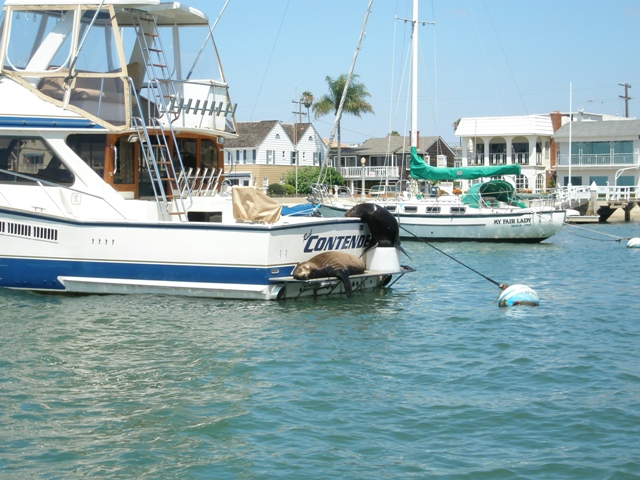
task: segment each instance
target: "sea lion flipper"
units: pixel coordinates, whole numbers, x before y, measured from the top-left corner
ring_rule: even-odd
[[[345,289],[346,296],[350,299],[353,295],[353,292],[348,272],[344,270],[340,270],[335,272],[335,276],[342,281]]]

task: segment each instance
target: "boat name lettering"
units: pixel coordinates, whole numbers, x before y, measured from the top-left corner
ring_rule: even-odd
[[[531,219],[532,218],[528,217],[527,218],[507,219],[496,219],[494,220],[494,224],[499,225],[497,224],[502,224],[506,225],[510,224],[514,225],[519,224],[531,224]]]
[[[371,235],[324,236],[312,235],[305,239],[306,241],[304,248],[304,252],[308,253],[313,252],[332,250],[336,250],[357,249],[362,248],[368,244],[371,238]]]

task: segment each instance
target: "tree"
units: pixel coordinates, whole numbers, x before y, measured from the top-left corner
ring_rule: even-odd
[[[314,100],[314,97],[312,93],[308,91],[303,91],[300,100],[302,104],[307,110],[307,116],[309,123],[310,121],[309,110],[313,104]]]
[[[324,95],[313,105],[313,109],[315,118],[331,113],[336,114],[339,108],[348,75],[342,74],[337,79],[327,76],[326,79],[329,89],[329,93]],[[347,90],[345,101],[343,107],[343,112],[359,117],[364,113],[374,113],[373,108],[365,99],[370,96],[364,84],[357,82],[358,75],[353,75]],[[338,161],[340,161],[341,149],[341,138],[340,119],[338,119],[337,127]],[[331,150],[331,144],[327,147]]]
[[[311,186],[317,182],[320,172],[320,167],[315,167],[305,166],[298,169],[297,178],[297,182],[299,193],[306,194],[311,193]],[[327,184],[332,185],[344,185],[344,179],[336,169],[328,166],[325,170]],[[284,178],[284,183],[295,187],[296,183],[296,171],[289,171]]]

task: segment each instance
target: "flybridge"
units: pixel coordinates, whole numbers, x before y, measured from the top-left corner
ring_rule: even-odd
[[[155,116],[163,128],[205,129],[223,136],[235,133],[235,105],[231,101],[206,15],[196,9],[186,7],[177,2],[105,0],[103,4],[80,4],[67,0],[48,0],[39,2],[16,0],[7,0],[5,4],[4,35],[0,50],[2,74],[10,77],[44,100],[81,115],[110,130],[127,130],[135,127],[134,117]]]

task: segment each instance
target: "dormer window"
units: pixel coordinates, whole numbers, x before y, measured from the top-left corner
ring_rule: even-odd
[[[280,139],[280,135],[278,132],[275,136],[276,139]]]

